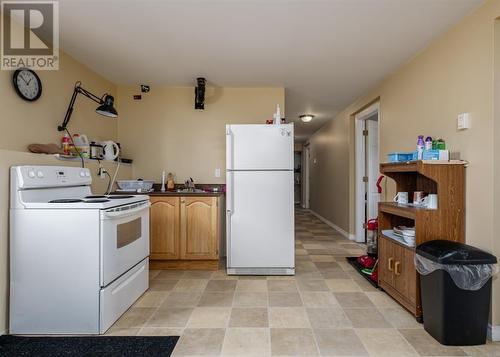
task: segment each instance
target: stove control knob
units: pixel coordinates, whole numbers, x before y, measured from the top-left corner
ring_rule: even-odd
[[[38,171],[37,174],[38,178],[43,178],[44,176],[43,172],[42,171]]]
[[[85,174],[86,177],[90,177],[90,172],[88,171],[86,171]]]
[[[28,172],[28,176],[31,178],[35,178],[36,174],[35,175],[35,171],[32,171],[32,170]]]

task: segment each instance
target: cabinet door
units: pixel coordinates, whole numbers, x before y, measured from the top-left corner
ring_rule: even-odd
[[[180,212],[179,201],[179,197],[151,197],[150,220],[150,259],[155,260],[172,260],[179,259],[179,218]]]
[[[394,244],[385,238],[381,237],[379,240],[379,246],[378,250],[379,256],[379,280],[391,286],[394,286],[394,273],[393,275],[395,261],[394,252]]]
[[[181,212],[180,216],[181,226],[181,239],[180,258],[186,260],[205,260],[218,259],[218,253],[219,237],[217,197],[181,197]]]
[[[397,245],[395,245],[395,258],[394,275],[395,289],[410,302],[416,303],[416,271],[414,265],[414,254],[413,250]]]

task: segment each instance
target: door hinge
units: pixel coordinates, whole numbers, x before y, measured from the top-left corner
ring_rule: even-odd
[[[362,180],[363,180],[363,182],[367,183],[368,181],[368,176],[364,176]]]
[[[363,130],[363,136],[368,136],[368,130]]]

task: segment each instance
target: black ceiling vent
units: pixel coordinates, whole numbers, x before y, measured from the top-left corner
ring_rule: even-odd
[[[197,87],[195,87],[195,109],[202,110],[204,110],[205,94],[206,79],[201,77],[197,79]]]

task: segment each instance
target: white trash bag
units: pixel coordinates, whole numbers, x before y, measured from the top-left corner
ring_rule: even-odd
[[[448,272],[457,287],[461,288],[463,290],[468,290],[475,291],[481,289],[494,274],[498,273],[498,268],[497,264],[464,265],[456,265],[458,264],[449,265],[441,264],[430,260],[416,253],[414,261],[416,269],[421,275],[427,275],[439,269]]]

